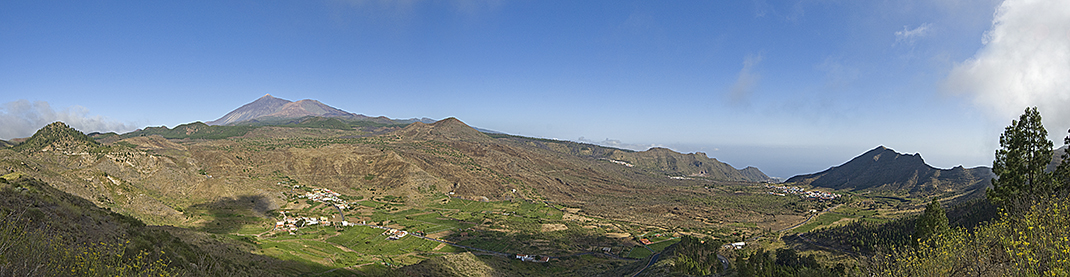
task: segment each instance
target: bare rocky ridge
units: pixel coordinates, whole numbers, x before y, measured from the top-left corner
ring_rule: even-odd
[[[416,207],[462,199],[553,206],[568,214],[561,219],[604,219],[672,230],[737,226],[744,230],[780,230],[804,220],[806,212],[814,209],[812,201],[773,195],[760,182],[775,181],[753,166],[739,169],[701,153],[680,153],[664,148],[634,151],[573,142],[484,133],[453,117],[431,123],[361,125],[330,118],[302,115],[299,124],[211,126],[198,122],[172,128],[158,127],[122,135],[108,134],[85,135],[59,122],[48,126],[14,149],[0,148],[0,175],[15,173],[47,181],[51,186],[121,214],[129,214],[150,224],[168,225],[218,234],[233,233],[245,224],[270,216],[272,210],[313,204],[286,198],[296,185],[327,189],[382,207]],[[841,189],[883,191],[912,196],[959,196],[981,192],[992,176],[987,167],[939,169],[926,165],[920,155],[905,155],[880,146],[844,164],[819,173],[797,176],[788,181],[800,184]],[[483,259],[468,254],[432,258],[403,270],[411,276],[460,276],[499,275],[501,269],[516,265],[506,258]],[[283,102],[284,114],[332,113],[314,100]],[[542,233],[578,230],[587,226],[558,229],[542,223]],[[487,224],[483,230],[505,230],[509,227]],[[257,100],[270,107],[273,98],[269,95]],[[540,224],[542,219],[533,218],[530,224]],[[624,237],[641,233],[627,230]],[[264,121],[271,113],[256,117]],[[338,123],[347,128],[327,126]],[[354,217],[375,215],[358,213]]]
[[[465,141],[475,142],[482,141],[490,141],[491,137],[475,129],[455,118],[451,117],[429,124],[417,122],[393,133],[406,140],[442,140]]]
[[[745,182],[767,178],[756,169],[737,170],[703,154],[683,154],[664,149],[637,152],[571,142],[534,139],[503,135],[488,136],[453,117],[430,124],[418,123],[377,135],[379,127],[355,130],[294,127],[185,126],[178,131],[195,135],[205,131],[226,132],[231,129],[254,128],[235,137],[220,139],[169,138],[151,135],[130,137],[106,146],[96,155],[78,155],[33,151],[0,155],[11,166],[9,171],[30,172],[60,188],[106,207],[141,215],[143,219],[155,224],[198,225],[197,219],[185,219],[181,209],[226,198],[257,197],[272,207],[280,204],[280,191],[286,188],[275,183],[286,178],[352,195],[365,197],[402,196],[409,203],[419,203],[430,196],[448,194],[473,200],[547,200],[581,207],[589,213],[654,224],[682,224],[675,217],[710,218],[729,215],[731,211],[704,208],[684,209],[691,204],[673,202],[662,198],[680,194],[703,199],[711,195],[698,184],[715,184],[719,182]],[[627,167],[609,160],[635,163],[635,167]],[[28,168],[29,161],[39,161]],[[744,172],[756,173],[749,178]],[[689,176],[679,180],[670,177]]]
[[[761,182],[773,182],[776,181],[752,166],[742,169],[736,169],[726,163],[721,162],[714,158],[709,158],[706,154],[701,152],[686,154],[679,153],[666,148],[656,148],[640,152],[616,151],[609,155],[611,159],[627,162],[636,166],[663,172],[667,174],[682,177],[704,177],[717,180]]]
[[[305,116],[296,124],[237,124],[213,126],[197,122],[174,127],[154,127],[125,134],[96,134],[92,138],[59,123],[41,131],[18,149],[0,149],[0,175],[15,173],[47,181],[52,187],[88,200],[97,206],[133,216],[149,224],[166,225],[217,234],[233,233],[252,222],[262,222],[271,210],[308,204],[287,198],[296,185],[329,189],[355,199],[400,207],[418,207],[458,199],[559,207],[575,218],[610,219],[621,224],[662,228],[703,228],[745,222],[755,225],[750,229],[779,228],[802,220],[798,213],[808,208],[788,205],[802,200],[770,196],[752,182],[769,178],[755,168],[736,169],[702,153],[684,154],[661,148],[640,152],[573,142],[484,133],[453,117],[431,123],[416,122],[408,125],[364,124],[330,118]],[[430,261],[422,265],[431,275],[441,270],[456,270],[462,276],[484,273],[492,274],[510,259],[482,260],[494,264],[488,267],[461,268],[479,261],[461,255]],[[541,232],[560,232],[565,229],[545,228]],[[349,214],[365,221],[366,214]],[[589,227],[569,226],[569,231]]]

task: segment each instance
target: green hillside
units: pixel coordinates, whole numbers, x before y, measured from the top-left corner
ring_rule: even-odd
[[[837,263],[852,264],[844,254],[809,246],[807,239],[831,240],[833,230],[872,230],[857,224],[880,224],[915,214],[928,199],[846,190],[832,192],[797,183],[789,187],[766,183],[768,177],[755,168],[737,169],[701,153],[685,154],[663,149],[632,151],[573,142],[483,133],[454,118],[428,124],[390,125],[361,123],[340,118],[309,117],[263,125],[211,126],[197,122],[170,128],[156,127],[124,134],[94,134],[92,138],[57,122],[16,148],[0,149],[0,172],[8,181],[32,178],[78,202],[78,209],[109,211],[93,218],[115,217],[104,221],[137,222],[97,232],[105,235],[70,234],[93,242],[129,236],[151,235],[120,246],[138,251],[159,251],[147,261],[167,264],[159,270],[175,273],[206,270],[196,258],[211,257],[220,264],[209,269],[241,275],[262,270],[283,275],[308,274],[390,276],[433,276],[437,274],[467,276],[617,276],[642,272],[641,276],[686,276],[717,272],[717,254],[732,258],[755,251],[720,248],[722,243],[747,241],[769,253],[786,246],[804,249],[797,257],[816,257],[824,270]],[[831,249],[861,246],[871,242],[843,239],[844,244],[820,244]],[[517,253],[550,260],[545,263],[517,260]],[[836,194],[837,198],[808,198],[807,193]],[[955,173],[938,171],[942,177],[953,177]],[[984,217],[975,213],[961,218]]]
[[[249,254],[247,249],[253,246],[247,242],[226,237],[209,236],[192,231],[156,226],[148,226],[136,218],[100,208],[86,200],[55,189],[40,180],[23,177],[13,178],[9,175],[0,180],[0,246],[0,275],[59,276],[63,275],[172,276],[210,275],[214,276],[233,275],[289,276],[303,272],[318,272],[327,270],[319,266],[285,261],[263,256]]]
[[[150,127],[121,135],[122,138],[128,138],[132,137],[158,135],[168,139],[220,139],[245,135],[245,134],[256,128],[248,126],[211,126],[201,122],[192,122],[194,123],[182,124],[170,129],[165,126],[157,127]]]
[[[95,150],[99,148],[100,144],[85,134],[74,129],[61,122],[54,122],[37,131],[34,135],[21,144],[17,145],[14,149],[20,151],[40,151],[57,150],[61,151],[70,150]]]

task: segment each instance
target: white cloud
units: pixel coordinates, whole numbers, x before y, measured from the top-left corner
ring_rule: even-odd
[[[924,37],[930,33],[932,24],[930,23],[925,23],[913,29],[908,29],[908,27],[904,26],[902,31],[895,31],[896,40],[896,44],[902,44],[913,45],[916,40],[920,37]]]
[[[1070,1],[1060,0],[1006,0],[996,10],[991,28],[984,35],[982,40],[983,46],[973,57],[955,66],[949,73],[945,86],[950,91],[971,96],[976,104],[1000,121],[1007,123],[1021,114],[1026,107],[1037,106],[1044,117],[1046,127],[1057,144],[1062,141],[1066,128],[1070,127]]]
[[[754,70],[764,57],[760,55],[749,55],[744,59],[743,66],[736,81],[730,89],[729,94],[729,99],[734,104],[741,105],[745,105],[749,103],[749,98],[753,93],[758,82],[761,78],[761,75]]]
[[[606,139],[602,141],[598,142],[587,139],[583,137],[578,138],[578,142],[589,143],[609,147],[639,151],[644,151],[654,147],[664,147],[663,145],[653,144],[636,144],[624,143],[620,140]]]
[[[130,131],[136,129],[134,125],[120,122],[100,116],[89,116],[86,108],[79,106],[74,106],[55,111],[46,101],[38,101],[18,100],[12,102],[4,103],[0,108],[0,138],[8,139],[28,137],[44,126],[56,121],[61,121],[76,129],[85,133],[96,132],[107,132],[111,131],[120,132]]]

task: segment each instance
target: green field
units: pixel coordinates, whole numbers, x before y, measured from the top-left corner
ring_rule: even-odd
[[[621,246],[603,235],[607,232],[599,228],[587,228],[570,221],[562,221],[564,212],[543,203],[522,201],[508,202],[484,202],[450,198],[442,198],[424,206],[409,206],[370,199],[356,202],[355,209],[346,212],[346,218],[366,218],[368,224],[386,224],[411,232],[450,234],[444,239],[475,248],[506,253],[526,253],[544,255],[561,255],[586,251],[585,245],[598,245]],[[260,238],[258,246],[263,254],[287,260],[310,262],[335,267],[375,264],[396,266],[412,264],[434,256],[469,251],[462,248],[409,235],[397,240],[388,240],[383,229],[365,226],[333,227],[322,226],[302,227],[293,234],[283,231],[272,231],[271,223],[282,218],[244,222],[251,223],[236,228],[239,234],[248,235],[267,234]],[[294,197],[281,210],[290,216],[329,217],[337,213],[333,206],[316,202],[309,205],[307,200]],[[659,251],[672,243],[668,237],[657,237],[666,242],[653,244]],[[543,232],[544,224],[550,224],[563,230]],[[633,252],[637,255],[650,256],[646,248]],[[303,191],[312,190],[307,185]],[[510,230],[505,232],[494,230]]]
[[[407,236],[397,240],[387,240],[387,236],[382,235],[384,230],[369,227],[359,226],[347,228],[338,235],[327,239],[327,241],[350,249],[360,253],[374,253],[378,255],[397,255],[414,252],[430,252],[441,243],[427,240],[411,236]]]
[[[323,263],[327,265],[338,267],[344,267],[359,264],[365,262],[366,255],[345,251],[333,245],[323,242],[314,240],[295,239],[291,240],[273,240],[261,241],[259,246],[264,254],[277,257],[282,259],[298,261],[310,261]]]
[[[797,232],[807,232],[820,227],[827,226],[841,219],[846,218],[855,218],[855,217],[833,212],[827,212],[813,219],[809,222],[803,225],[792,230],[792,231]]]
[[[633,258],[640,259],[645,258],[653,254],[652,252],[645,247],[640,246],[636,246],[638,247],[635,247],[628,253],[626,257],[629,258]]]
[[[343,211],[346,219],[354,223],[380,224],[414,233],[419,232],[469,247],[497,252],[557,256],[566,256],[604,247],[623,248],[632,246],[628,239],[610,238],[607,233],[646,234],[654,243],[650,246],[657,253],[675,242],[666,230],[601,218],[585,217],[581,220],[565,220],[564,207],[533,201],[502,201],[492,202],[474,201],[429,194],[423,203],[416,205],[388,202],[399,197],[378,196],[361,200],[345,195],[338,197],[347,200],[351,208]],[[201,228],[215,234],[231,236],[240,241],[246,241],[258,248],[253,252],[285,260],[320,265],[330,268],[355,268],[360,271],[411,265],[436,256],[465,252],[471,250],[410,235],[397,240],[388,240],[383,229],[366,226],[305,226],[292,233],[275,228],[274,223],[283,220],[282,212],[289,217],[336,218],[338,211],[334,206],[299,197],[307,192],[312,192],[315,186],[303,185],[291,193],[284,192],[288,199],[281,207],[258,214],[241,209],[246,202],[235,200],[223,209],[206,206],[189,206],[185,208],[188,215],[205,221]],[[624,255],[636,258],[648,257],[653,253],[644,247],[636,247]],[[287,176],[275,177],[290,183],[297,183]],[[564,263],[575,263],[584,259],[572,259]]]
[[[656,252],[660,252],[669,246],[679,241],[678,239],[674,239],[671,238],[664,240],[648,245],[647,246]]]

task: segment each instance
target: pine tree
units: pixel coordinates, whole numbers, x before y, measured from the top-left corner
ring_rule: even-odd
[[[992,170],[998,177],[992,180],[993,187],[988,190],[986,195],[993,203],[1009,210],[1019,210],[1014,206],[1023,205],[1028,206],[1028,202],[1032,202],[1035,198],[1045,196],[1054,191],[1052,174],[1044,171],[1052,157],[1052,142],[1047,139],[1047,133],[1041,122],[1041,117],[1036,107],[1026,109],[1024,114],[1005,128],[1005,132],[1000,137],[1000,144],[1001,148],[997,150]]]
[[[916,223],[914,239],[915,244],[924,241],[937,234],[944,233],[950,230],[949,225],[949,221],[944,210],[938,200],[933,199],[931,203],[926,206],[926,209],[922,215],[917,219]]]

